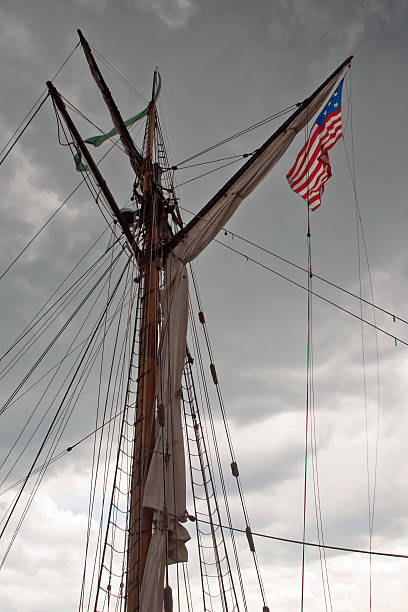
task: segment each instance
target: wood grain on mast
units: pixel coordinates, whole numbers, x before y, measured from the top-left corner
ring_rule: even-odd
[[[149,108],[146,144],[146,156],[144,162],[142,217],[145,226],[144,263],[141,270],[143,281],[143,297],[136,408],[136,425],[132,475],[129,524],[127,589],[127,612],[137,612],[141,605],[140,594],[148,550],[152,534],[153,510],[142,507],[144,488],[148,469],[155,442],[154,411],[156,388],[157,333],[157,322],[159,279],[159,270],[153,255],[156,251],[158,243],[158,219],[156,183],[153,179],[153,169],[152,156],[154,143],[155,121],[155,110],[154,95],[157,72],[154,76],[152,97]]]

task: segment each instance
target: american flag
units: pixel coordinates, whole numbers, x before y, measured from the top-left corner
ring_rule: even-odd
[[[286,177],[292,189],[307,201],[309,208],[314,210],[321,205],[321,196],[324,190],[324,184],[332,175],[328,152],[342,135],[341,118],[341,101],[343,82],[343,78],[329,101],[317,118],[310,132],[309,138],[298,155],[294,164]]]

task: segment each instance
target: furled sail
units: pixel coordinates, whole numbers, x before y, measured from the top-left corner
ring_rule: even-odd
[[[163,608],[163,584],[165,563],[187,561],[185,542],[189,539],[187,530],[182,525],[186,515],[186,497],[185,466],[180,403],[181,381],[186,351],[188,308],[188,282],[186,265],[197,257],[225,225],[241,203],[255,188],[280,159],[299,131],[303,129],[325,101],[345,66],[351,61],[349,57],[311,97],[304,101],[292,115],[264,144],[252,157],[226,184],[188,225],[174,236],[169,246],[165,263],[165,287],[161,294],[162,325],[158,361],[157,403],[164,415],[157,424],[155,449],[150,465],[144,492],[143,505],[154,510],[155,518],[155,529],[150,545],[142,584],[141,603],[141,612],[161,612]]]

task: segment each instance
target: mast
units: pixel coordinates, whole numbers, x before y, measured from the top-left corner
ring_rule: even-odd
[[[142,249],[137,246],[129,226],[123,218],[116,202],[82,138],[69,115],[60,95],[51,82],[46,83],[58,109],[64,118],[72,135],[123,231],[139,266],[142,289],[142,308],[139,338],[139,354],[136,408],[135,432],[130,492],[127,571],[126,592],[127,612],[137,612],[141,605],[140,594],[147,555],[152,533],[153,510],[142,506],[146,477],[155,441],[154,419],[155,413],[157,346],[158,342],[157,319],[159,284],[159,270],[154,259],[158,251],[158,228],[161,218],[158,208],[159,198],[158,177],[153,177],[154,168],[153,160],[155,125],[155,109],[154,94],[156,89],[157,71],[154,75],[151,103],[149,107],[145,141],[145,157],[137,150],[108,88],[100,72],[87,42],[78,29],[80,38],[92,75],[102,94],[136,176],[136,181],[142,178],[142,190],[140,222],[144,226],[145,234]]]
[[[82,45],[93,76],[103,96],[136,176],[133,194],[138,203],[139,243],[135,241],[131,228],[123,217],[85,144],[69,117],[64,104],[52,84],[48,83],[53,100],[67,122],[71,133],[107,199],[127,238],[138,265],[141,300],[135,322],[139,348],[134,360],[132,347],[131,368],[138,359],[137,381],[128,374],[137,398],[131,404],[136,410],[130,442],[134,450],[127,455],[129,462],[126,514],[128,521],[122,531],[126,540],[123,552],[127,565],[122,574],[112,574],[122,578],[119,597],[126,612],[146,610],[159,609],[163,597],[166,611],[171,609],[171,590],[165,573],[166,586],[163,591],[163,570],[170,563],[177,563],[188,559],[182,548],[190,536],[182,524],[186,517],[186,503],[181,414],[181,382],[186,346],[188,303],[187,264],[202,252],[229,219],[242,201],[248,196],[281,157],[295,136],[327,97],[336,78],[351,58],[342,64],[257,151],[253,156],[188,224],[174,235],[166,219],[170,213],[176,225],[181,226],[162,190],[159,165],[154,160],[160,160],[161,133],[155,107],[157,71],[154,76],[151,101],[147,111],[148,117],[143,154],[138,151],[98,68],[88,44],[79,31]],[[224,610],[228,609],[221,565],[217,542],[212,538],[219,581],[219,594]],[[166,282],[165,297],[159,305],[159,288],[162,271]],[[203,483],[207,501],[211,496],[204,475]],[[213,508],[207,502],[207,511],[212,525]],[[157,428],[155,432],[155,399],[158,403]],[[261,578],[258,573],[265,611],[267,611]],[[111,588],[109,583],[104,590],[109,600]],[[155,489],[162,486],[160,497],[155,497]],[[200,460],[200,471],[204,474],[206,465]],[[197,439],[198,452],[201,459],[201,442]],[[177,342],[170,343],[170,329]],[[151,589],[152,577],[157,578],[157,584]],[[238,603],[234,594],[233,609],[237,609]],[[248,539],[250,550],[255,554],[255,549]],[[158,344],[160,323],[160,349]],[[179,485],[176,496],[176,481]]]
[[[152,533],[153,509],[142,507],[144,487],[147,472],[154,446],[155,437],[154,416],[154,406],[156,391],[157,323],[159,280],[159,271],[153,256],[157,249],[158,241],[158,220],[157,199],[154,187],[152,158],[153,154],[155,123],[155,110],[154,95],[157,73],[154,76],[152,100],[149,108],[146,141],[146,151],[144,163],[143,182],[142,219],[146,231],[141,273],[143,285],[142,312],[136,407],[136,425],[131,484],[128,553],[127,612],[138,612],[140,605],[140,593],[149,545]]]
[[[87,147],[68,113],[65,105],[60,94],[56,89],[52,82],[48,81],[46,83],[53,101],[63,117],[69,129],[89,167],[98,185],[105,197],[109,205],[114,216],[120,225],[123,232],[127,239],[129,245],[135,256],[138,262],[141,254],[138,247],[134,242],[134,238],[127,223],[124,221],[119,208],[108,186],[91,155]]]
[[[102,94],[111,116],[114,125],[118,131],[123,147],[129,158],[132,167],[137,175],[143,162],[143,157],[136,147],[123,120],[104,79],[97,65],[90,48],[89,44],[79,29],[77,31],[92,75]]]
[[[140,594],[147,555],[152,533],[153,510],[143,507],[143,495],[146,477],[155,441],[154,408],[156,393],[156,370],[158,337],[157,330],[157,319],[159,284],[159,270],[154,259],[158,249],[158,226],[160,219],[158,208],[158,182],[153,176],[153,158],[155,127],[155,96],[157,71],[154,75],[151,101],[149,105],[146,135],[145,157],[137,150],[123,119],[94,58],[89,44],[79,29],[78,35],[93,77],[101,92],[112,119],[136,176],[136,180],[142,179],[142,192],[140,222],[144,226],[145,234],[143,246],[138,261],[142,286],[142,307],[140,332],[135,431],[130,490],[128,546],[126,594],[127,612],[137,612],[140,608]]]

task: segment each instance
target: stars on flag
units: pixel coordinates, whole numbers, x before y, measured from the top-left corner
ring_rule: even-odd
[[[328,152],[342,135],[341,118],[341,96],[344,78],[338,86],[327,104],[317,118],[310,132],[309,138],[299,153],[293,166],[287,175],[287,179],[291,188],[305,200],[313,211],[321,205],[321,196],[324,190],[324,184],[332,175]]]

